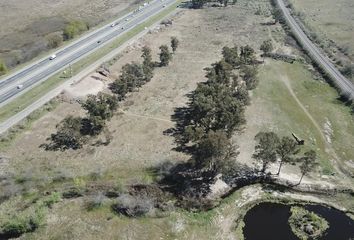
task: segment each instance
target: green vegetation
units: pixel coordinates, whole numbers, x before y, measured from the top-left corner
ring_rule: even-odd
[[[139,64],[134,62],[123,66],[121,75],[110,86],[111,91],[116,95],[112,96],[101,92],[96,95],[89,95],[85,102],[81,103],[82,108],[87,111],[87,115],[85,118],[69,116],[65,118],[56,126],[57,132],[51,135],[50,139],[50,143],[41,145],[47,150],[57,151],[58,150],[64,151],[70,149],[76,150],[82,147],[88,140],[86,136],[98,136],[102,131],[106,130],[106,142],[102,144],[108,145],[112,139],[111,135],[105,127],[107,122],[111,119],[115,111],[118,107],[118,101],[123,100],[128,92],[132,92],[139,88],[153,77],[154,64],[152,62],[151,50],[147,47],[144,47],[142,51],[143,64]]]
[[[63,151],[69,149],[77,149],[81,148],[83,143],[83,139],[84,139],[80,132],[82,125],[81,126],[82,118],[78,117],[69,116],[65,118],[56,126],[57,131],[55,134],[51,134],[50,139],[51,143],[47,144],[44,144],[43,147],[47,150],[59,150]]]
[[[142,56],[141,56],[143,59],[143,64],[142,62],[144,77],[145,75],[145,81],[148,82],[152,79],[153,75],[154,66],[155,66],[154,62],[152,60],[152,56],[150,47],[144,46],[142,50]]]
[[[47,45],[49,49],[57,48],[58,47],[62,44],[63,40],[63,35],[62,35],[58,33],[53,33],[51,34],[50,34],[46,37],[47,41]]]
[[[316,239],[320,238],[329,227],[328,222],[323,218],[314,213],[307,210],[301,207],[293,206],[291,209],[291,215],[288,220],[292,230],[294,234],[302,240],[312,239]]]
[[[159,53],[160,61],[160,66],[168,66],[168,65],[172,58],[172,54],[171,54],[167,45],[164,45],[160,46],[160,55]]]
[[[315,151],[313,150],[309,150],[311,151],[305,152],[304,157],[300,158],[301,165],[300,163],[300,165],[301,177],[298,184],[301,184],[301,182],[303,178],[303,176],[314,170],[318,163],[316,161],[317,155]]]
[[[237,52],[238,47],[230,48],[227,47],[223,48],[223,58],[209,67],[205,68],[207,81],[198,84],[196,90],[189,95],[189,100],[188,107],[179,108],[175,110],[175,114],[176,128],[174,129],[176,141],[181,151],[191,154],[191,159],[186,163],[180,164],[173,167],[162,176],[162,182],[171,184],[171,187],[178,198],[182,198],[181,204],[188,209],[211,209],[215,203],[209,199],[203,198],[210,190],[209,186],[213,182],[215,177],[220,173],[231,178],[238,174],[239,170],[235,162],[235,158],[238,154],[236,146],[232,143],[231,138],[234,132],[240,129],[246,122],[244,114],[246,107],[249,103],[249,94],[241,74],[239,70],[249,65],[256,69],[254,50],[248,46],[241,47],[241,52],[239,56]],[[228,63],[234,63],[234,66]]]
[[[253,154],[253,158],[261,162],[262,164],[261,173],[265,173],[270,164],[276,162],[277,158],[277,153],[276,155],[278,144],[279,146],[279,139],[277,135],[275,133],[271,132],[260,132],[255,136],[255,140],[259,143],[255,146],[255,153]]]
[[[173,53],[175,53],[177,49],[179,44],[179,40],[175,37],[172,37],[171,40],[171,47],[173,51]]]
[[[263,51],[264,55],[268,54],[273,51],[274,47],[273,48],[272,40],[267,40],[265,41],[264,41],[260,47],[260,50]]]
[[[14,216],[2,225],[1,224],[0,231],[0,235],[14,237],[18,237],[24,233],[28,232],[32,232],[40,226],[43,222],[44,215],[43,210],[39,208],[40,209],[36,209],[34,213],[30,215],[22,215],[20,214],[16,216]]]
[[[8,70],[5,63],[4,64],[3,60],[0,59],[0,76],[6,74]]]
[[[215,2],[213,3],[218,3],[223,5],[225,7],[229,4],[230,0],[192,0],[192,7],[195,8],[202,8],[205,4]],[[237,2],[237,0],[232,0],[231,2],[232,4],[236,4]]]
[[[64,40],[68,40],[73,38],[80,34],[81,33],[88,30],[89,28],[88,24],[82,21],[76,20],[69,22],[66,26],[63,31],[63,34]]]
[[[81,103],[82,108],[87,111],[87,117],[84,118],[78,117],[69,116],[65,118],[56,126],[57,132],[51,135],[49,144],[45,144],[41,145],[47,150],[57,151],[58,150],[64,151],[68,149],[73,149],[75,150],[81,148],[86,141],[87,140],[86,135],[95,136],[101,133],[105,127],[106,121],[111,119],[115,110],[117,109],[118,105],[118,101],[116,97],[101,92],[97,95],[89,95],[85,102]]]
[[[273,132],[260,132],[255,136],[255,140],[259,143],[255,147],[255,152],[252,157],[262,164],[261,172],[264,174],[268,168],[270,164],[276,162],[279,157],[280,161],[279,168],[277,174],[279,176],[283,164],[295,164],[301,162],[299,167],[302,175],[299,181],[298,185],[302,182],[303,176],[314,170],[317,165],[317,156],[316,151],[312,150],[305,152],[303,157],[297,157],[297,154],[301,151],[298,147],[298,143],[292,139],[288,137],[279,138],[278,135]]]
[[[303,64],[299,63],[292,64],[276,61],[269,61],[271,62],[260,69],[259,76],[262,80],[259,87],[254,92],[254,97],[255,101],[262,101],[262,108],[269,113],[270,119],[263,126],[265,130],[276,126],[277,134],[284,136],[294,133],[301,138],[305,140],[304,151],[312,149],[316,150],[318,161],[320,165],[322,174],[328,175],[334,172],[332,164],[329,160],[334,157],[327,149],[333,149],[338,156],[337,160],[345,167],[344,160],[354,158],[354,152],[349,143],[353,142],[354,122],[350,108],[342,104],[338,97],[337,92],[327,84],[321,81],[314,80],[311,72],[305,68]]]
[[[124,99],[126,94],[133,91],[137,88],[141,87],[146,81],[146,79],[147,79],[145,75],[146,69],[151,69],[147,67],[145,67],[145,72],[143,65],[134,62],[129,64],[125,64],[122,68],[122,70],[121,74],[118,79],[113,82],[110,87],[111,91],[116,94],[117,94],[118,99],[120,100]],[[152,70],[149,74],[153,74]],[[153,76],[148,76],[151,77]]]

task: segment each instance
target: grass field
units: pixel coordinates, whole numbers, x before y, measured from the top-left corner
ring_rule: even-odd
[[[353,117],[350,113],[350,109],[337,99],[338,95],[335,90],[326,83],[313,79],[312,73],[305,68],[302,64],[297,63],[293,64],[271,61],[261,71],[259,77],[261,81],[260,85],[255,92],[256,101],[262,101],[262,107],[265,107],[271,116],[271,120],[264,125],[283,135],[289,135],[294,133],[304,139],[306,143],[304,148],[311,148],[318,151],[322,168],[323,174],[330,174],[333,170],[331,160],[336,159],[344,168],[348,168],[354,160],[354,149],[350,146],[354,141],[354,121]]]

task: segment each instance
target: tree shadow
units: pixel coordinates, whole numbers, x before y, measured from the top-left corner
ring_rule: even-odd
[[[187,145],[188,141],[183,134],[185,130],[185,128],[190,122],[190,102],[195,92],[196,91],[193,91],[185,95],[189,100],[189,102],[186,107],[181,107],[175,108],[174,113],[171,117],[171,121],[175,122],[175,126],[164,131],[163,132],[164,135],[174,137],[174,142],[175,142],[177,146],[173,150],[180,152],[183,152],[188,154],[192,154],[194,149],[192,146]]]

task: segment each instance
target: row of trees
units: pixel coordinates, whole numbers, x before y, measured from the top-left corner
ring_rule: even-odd
[[[124,99],[127,93],[135,90],[139,88],[143,85],[151,80],[153,76],[153,72],[155,67],[160,66],[168,66],[170,61],[172,60],[172,53],[167,45],[160,45],[160,51],[159,56],[160,62],[153,62],[152,58],[151,49],[146,46],[143,48],[141,57],[143,58],[142,64],[134,62],[127,64],[123,66],[121,75],[110,86],[111,91],[116,94],[118,99],[120,100]],[[179,43],[178,39],[175,37],[171,37],[171,47],[174,54],[178,47]]]
[[[51,135],[49,139],[51,143],[42,145],[46,150],[59,150],[63,151],[69,149],[80,149],[87,141],[89,136],[97,136],[105,130],[106,124],[113,116],[118,107],[119,101],[123,100],[128,92],[132,92],[133,91],[152,79],[155,66],[167,66],[172,58],[172,54],[166,44],[160,47],[160,63],[156,63],[152,61],[151,49],[145,46],[142,50],[142,56],[143,60],[142,64],[136,63],[134,62],[123,66],[121,74],[118,79],[113,82],[110,87],[114,95],[100,92],[96,95],[89,95],[86,100],[81,103],[81,107],[86,111],[86,117],[79,117],[69,116],[65,118],[56,126],[57,132]],[[178,39],[174,37],[171,40],[171,48],[174,53],[177,49],[179,43]],[[107,145],[110,140],[110,135],[107,133],[106,140]]]
[[[293,139],[286,136],[281,138],[273,132],[259,132],[255,137],[257,144],[255,147],[255,152],[252,157],[262,164],[261,172],[265,174],[271,163],[276,163],[279,159],[279,166],[278,171],[275,175],[279,175],[284,164],[295,164],[300,163],[301,178],[298,184],[300,184],[304,176],[313,170],[317,166],[316,157],[317,159],[316,152],[313,150],[306,151],[302,156],[299,156],[300,150],[298,143]]]
[[[224,58],[205,69],[207,81],[199,84],[196,89],[191,95],[189,104],[183,115],[183,118],[179,124],[180,130],[179,129],[178,142],[183,146],[188,146],[192,145],[193,160],[196,168],[217,173],[228,165],[230,159],[237,154],[236,149],[233,145],[230,139],[233,132],[240,129],[246,122],[244,114],[246,106],[250,103],[248,91],[255,88],[257,84],[257,70],[255,52],[250,46],[241,47],[239,53],[239,47],[224,47],[222,53]]]
[[[224,5],[226,7],[229,3],[230,1],[232,4],[236,4],[237,2],[237,0],[231,0],[233,1],[227,0],[192,0],[192,7],[195,8],[202,8],[205,4],[215,2],[213,3],[218,3]]]
[[[65,118],[56,126],[57,132],[51,135],[49,139],[51,143],[42,145],[47,150],[59,150],[63,151],[69,149],[80,149],[86,141],[88,136],[96,136],[100,134],[106,126],[106,122],[111,119],[118,106],[118,100],[116,97],[109,94],[100,92],[98,95],[89,95],[85,101],[81,103],[81,107],[86,110],[86,117],[79,117],[69,116]]]

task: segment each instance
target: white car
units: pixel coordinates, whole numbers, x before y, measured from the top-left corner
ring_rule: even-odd
[[[21,84],[17,86],[17,89],[19,89],[23,88],[23,85]]]
[[[56,57],[56,55],[54,54],[50,56],[49,59],[50,60],[54,60]]]
[[[117,24],[113,23],[109,26],[113,27],[116,26],[116,25]]]

